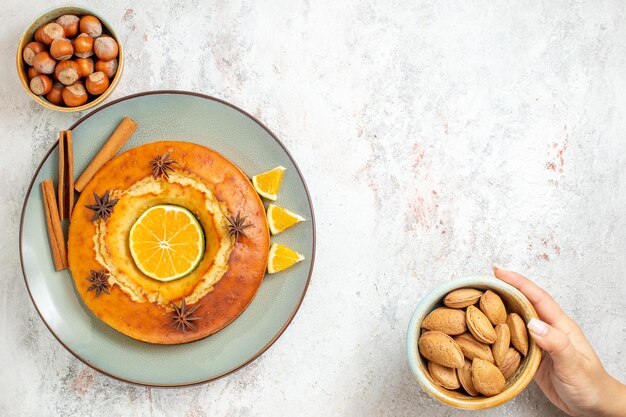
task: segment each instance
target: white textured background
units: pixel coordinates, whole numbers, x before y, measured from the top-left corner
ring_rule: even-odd
[[[28,98],[15,75],[14,54],[20,35],[30,21],[51,5],[48,1],[3,0],[0,34],[0,141],[0,233],[0,413],[4,416],[320,416],[476,416],[447,408],[422,393],[405,363],[404,335],[413,308],[427,291],[447,279],[489,271],[492,262],[524,272],[548,289],[582,325],[611,374],[626,381],[626,46],[626,4],[622,1],[352,1],[288,0],[239,3],[235,1],[95,1],[88,4],[114,24],[126,48],[127,60],[122,80],[110,99],[152,89],[189,89],[226,99],[256,115],[280,136],[299,163],[313,195],[318,222],[318,256],[309,292],[294,322],[270,350],[247,368],[216,382],[192,388],[167,390],[136,387],[104,377],[76,360],[48,332],[30,302],[19,267],[18,224],[23,199],[32,174],[59,131],[81,116],[48,112]],[[516,399],[484,416],[560,416],[533,384]]]

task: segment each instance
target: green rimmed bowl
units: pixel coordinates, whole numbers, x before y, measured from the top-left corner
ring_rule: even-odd
[[[25,199],[20,226],[20,254],[25,281],[32,300],[43,321],[56,338],[76,357],[100,372],[123,381],[152,386],[185,386],[211,381],[245,366],[267,350],[284,331],[295,315],[304,297],[312,272],[315,253],[315,226],[313,208],[305,182],[295,162],[284,146],[272,132],[248,113],[221,100],[195,93],[172,91],[156,91],[129,96],[112,102],[83,117],[72,126],[76,174],[82,172],[125,115],[138,122],[138,128],[122,151],[150,142],[163,139],[191,141],[216,150],[236,164],[250,176],[280,165],[287,167],[277,202],[303,215],[306,221],[272,238],[274,242],[286,244],[304,255],[305,260],[286,271],[266,277],[252,303],[234,322],[216,334],[195,342],[169,346],[149,344],[132,339],[111,328],[91,313],[75,290],[69,271],[55,272],[48,243],[42,196],[39,185],[46,178],[57,179],[58,145],[54,144],[36,171]]]
[[[419,354],[417,345],[421,329],[421,324],[425,317],[436,308],[443,306],[443,298],[451,291],[462,288],[473,288],[481,290],[492,290],[502,298],[509,312],[517,312],[527,324],[531,318],[538,318],[535,310],[531,303],[520,291],[508,284],[492,277],[482,276],[474,276],[447,281],[430,292],[420,301],[411,319],[407,333],[406,345],[408,365],[416,379],[425,391],[434,398],[443,404],[457,408],[469,410],[481,410],[491,408],[507,402],[523,391],[532,380],[541,362],[541,350],[529,335],[529,350],[527,356],[523,357],[517,371],[509,378],[504,389],[500,394],[490,397],[482,396],[472,397],[461,392],[449,390],[441,387],[429,376],[427,360]]]

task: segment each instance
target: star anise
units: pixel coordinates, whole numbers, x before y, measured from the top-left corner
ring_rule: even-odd
[[[173,165],[179,163],[174,159],[170,157],[170,153],[166,153],[168,154],[158,156],[154,159],[149,162],[152,166],[152,174],[155,179],[160,177],[169,178],[169,173],[174,171]]]
[[[174,314],[168,316],[173,319],[173,323],[177,330],[182,330],[184,334],[188,330],[195,330],[196,326],[193,322],[200,319],[199,317],[192,316],[193,312],[200,306],[199,304],[194,307],[190,309],[187,308],[186,300],[183,298],[180,308],[174,303],[172,303],[174,310]]]
[[[104,272],[104,269],[101,268],[98,272],[90,269],[90,276],[86,278],[91,284],[87,289],[87,291],[95,290],[95,294],[97,298],[102,292],[110,295],[109,289],[110,285],[108,281],[109,275]]]
[[[235,217],[225,216],[229,223],[229,224],[223,227],[229,230],[228,231],[229,237],[235,237],[236,242],[239,236],[247,237],[243,230],[253,225],[250,223],[245,223],[247,216],[241,217],[239,211]]]
[[[106,191],[102,198],[98,196],[95,192],[93,193],[96,204],[94,205],[86,205],[85,207],[95,211],[94,215],[91,221],[95,221],[99,218],[105,220],[110,216],[113,211],[113,207],[118,203],[119,199],[110,200],[109,191]]]

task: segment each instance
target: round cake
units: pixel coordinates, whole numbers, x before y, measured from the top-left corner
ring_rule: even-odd
[[[236,318],[251,302],[261,283],[266,269],[270,237],[263,204],[247,176],[235,165],[217,152],[197,144],[173,141],[163,141],[148,144],[129,150],[107,163],[93,178],[80,195],[71,217],[68,242],[68,260],[77,291],[94,314],[115,329],[135,339],[158,344],[176,344],[201,339],[222,329]]]

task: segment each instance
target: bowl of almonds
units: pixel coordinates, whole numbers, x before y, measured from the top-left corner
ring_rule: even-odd
[[[407,350],[409,366],[423,389],[440,402],[453,407],[470,410],[480,410],[497,406],[515,397],[530,383],[541,361],[541,350],[528,334],[526,325],[531,318],[538,318],[534,308],[525,296],[512,286],[491,277],[469,277],[449,281],[427,294],[418,305],[411,320],[407,335]]]
[[[18,76],[25,90],[31,98],[46,108],[66,112],[82,111],[97,105],[106,99],[119,82],[123,68],[124,58],[122,46],[111,25],[99,16],[84,8],[72,6],[63,6],[45,12],[30,24],[23,35],[17,48],[16,65]]]

